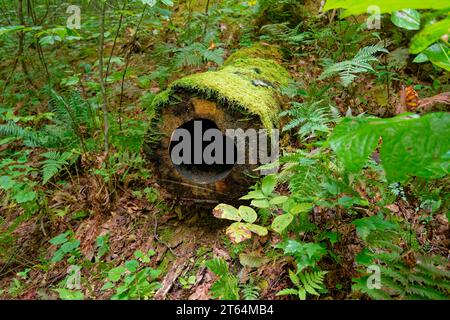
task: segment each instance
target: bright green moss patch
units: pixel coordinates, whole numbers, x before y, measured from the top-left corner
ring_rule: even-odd
[[[243,48],[235,52],[229,56],[224,65],[234,64],[234,61],[242,59],[253,58],[258,58],[277,61],[281,61],[281,54],[278,48],[274,46],[263,45],[258,43],[246,48]]]
[[[261,58],[251,57],[243,58],[234,56],[231,63],[227,60],[225,66],[216,71],[211,71],[190,75],[180,79],[172,83],[167,90],[159,94],[154,100],[153,104],[159,107],[168,104],[172,95],[176,92],[183,90],[197,93],[202,97],[220,102],[240,111],[244,110],[250,113],[258,115],[266,128],[273,128],[277,120],[277,116],[280,110],[279,93],[280,86],[288,84],[290,78],[288,72],[275,61]]]

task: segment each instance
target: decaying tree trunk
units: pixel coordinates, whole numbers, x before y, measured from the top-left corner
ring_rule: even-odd
[[[162,92],[154,99],[152,107],[157,109],[156,115],[153,119],[146,137],[144,151],[149,162],[161,185],[172,195],[181,201],[188,203],[214,204],[218,202],[235,200],[246,193],[258,175],[256,169],[259,165],[249,163],[249,148],[256,147],[245,139],[246,159],[245,164],[226,163],[222,164],[208,164],[204,162],[195,164],[174,164],[171,152],[176,144],[172,136],[176,129],[185,129],[194,136],[195,125],[201,124],[203,134],[209,128],[219,129],[224,136],[227,129],[241,129],[245,132],[249,129],[265,129],[269,131],[277,126],[277,117],[282,103],[278,89],[289,82],[289,74],[277,62],[279,55],[276,49],[259,45],[234,53],[219,70],[191,75],[173,82],[166,91]],[[224,148],[223,153],[237,152],[236,140],[233,149]],[[202,150],[211,142],[193,141],[202,144]],[[192,153],[199,150],[192,147]]]

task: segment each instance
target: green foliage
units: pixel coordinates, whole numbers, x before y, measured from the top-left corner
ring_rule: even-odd
[[[288,131],[295,128],[298,128],[297,134],[302,138],[305,139],[329,132],[329,125],[333,118],[330,112],[330,106],[324,106],[323,101],[317,101],[310,103],[304,103],[292,102],[293,108],[284,111],[279,114],[283,117],[288,116],[292,118],[283,128],[283,131]]]
[[[110,298],[113,300],[136,299],[148,299],[152,297],[156,290],[160,288],[161,284],[155,280],[161,275],[161,270],[145,266],[150,262],[150,257],[154,255],[154,251],[150,250],[147,254],[144,254],[140,251],[136,251],[134,255],[136,259],[127,260],[124,264],[109,270],[108,275],[108,281],[103,286],[101,290],[115,289],[115,294]]]
[[[255,285],[251,282],[248,283],[241,286],[242,299],[245,300],[258,300],[258,297],[259,299],[261,289],[257,286]]]
[[[345,9],[341,17],[346,17],[352,15],[364,14],[367,13],[367,8],[373,5],[380,8],[380,13],[387,13],[408,8],[413,9],[444,9],[450,7],[445,1],[437,0],[432,0],[425,2],[418,0],[399,0],[395,1],[383,0],[348,0],[344,1],[340,0],[327,0],[323,10],[325,11],[333,9],[341,8]]]
[[[182,48],[181,48],[176,52],[175,57],[174,63],[176,67],[183,67],[187,66],[194,67],[199,67],[204,63],[210,61],[215,63],[220,66],[223,64],[223,59],[222,57],[224,53],[223,49],[220,48],[212,50],[209,50],[207,46],[201,43],[194,43]]]
[[[415,235],[407,235],[400,225],[384,220],[376,216],[357,220],[353,221],[357,228],[357,232],[366,243],[367,247],[357,255],[356,261],[359,266],[360,277],[354,278],[353,290],[364,293],[373,299],[450,299],[450,288],[448,284],[450,279],[450,272],[448,272],[448,261],[442,257],[418,253],[419,248],[403,249],[404,242],[411,246],[416,246],[407,239],[415,240]],[[363,268],[378,268],[380,272],[380,288],[368,286],[372,276]]]
[[[394,11],[391,16],[391,20],[396,26],[409,30],[419,30],[420,28],[420,14],[417,10],[411,9],[403,9],[405,10]]]
[[[292,256],[295,258],[297,265],[297,271],[300,272],[307,268],[316,268],[318,262],[327,252],[325,248],[321,244],[317,243],[307,243],[294,240],[287,240],[275,246],[284,250],[284,254]]]
[[[98,251],[96,258],[99,260],[100,259],[107,253],[109,252],[109,234],[106,234],[102,236],[98,236],[96,239],[96,244]]]
[[[196,276],[192,275],[188,277],[181,277],[179,278],[179,282],[183,288],[184,289],[190,289],[196,282],[197,281]]]
[[[46,185],[45,184],[65,167],[68,165],[73,155],[71,152],[67,152],[61,153],[52,151],[41,154],[41,156],[47,159],[42,162],[42,172],[43,180],[42,184]]]
[[[328,0],[325,5],[324,10],[340,8],[344,8],[343,17],[360,14],[365,14],[367,9],[371,6],[375,6],[380,9],[380,13],[392,13],[391,20],[396,26],[410,30],[419,30],[421,22],[421,14],[413,9],[434,9],[436,13],[428,16],[428,20],[423,29],[412,38],[409,51],[414,54],[423,53],[415,59],[416,62],[423,62],[429,60],[435,65],[444,69],[450,72],[450,43],[442,37],[448,34],[448,30],[450,26],[450,18],[446,12],[447,17],[440,20],[435,18],[442,15],[449,6],[445,1],[436,0],[424,2],[417,0],[412,1],[404,0],[398,1],[378,0],[350,1]]]
[[[278,292],[276,296],[291,295],[296,295],[302,300],[306,300],[307,294],[318,296],[320,295],[317,290],[323,289],[323,284],[324,278],[327,272],[322,271],[314,272],[299,273],[295,273],[291,270],[289,270],[289,276],[291,281],[295,286],[295,288],[290,288],[284,289]]]
[[[225,204],[219,204],[213,209],[213,213],[215,217],[228,220],[237,221],[228,227],[226,233],[229,237],[234,243],[239,243],[243,241],[251,238],[252,233],[262,236],[267,235],[267,228],[254,224],[257,219],[257,212],[250,207],[246,206],[241,206],[237,209],[229,205]],[[242,219],[245,223],[240,222]]]
[[[214,282],[210,289],[210,293],[212,294],[213,298],[227,300],[239,300],[239,281],[237,277],[229,272],[228,265],[224,260],[219,258],[215,258],[205,262],[206,267],[218,276],[218,280]]]
[[[325,66],[325,68],[319,79],[325,79],[337,75],[340,77],[342,85],[345,87],[349,86],[357,78],[358,74],[368,72],[376,72],[371,65],[371,63],[379,61],[376,55],[380,53],[389,53],[381,44],[377,44],[361,48],[358,52],[353,59],[339,62],[333,64],[328,61]]]
[[[426,178],[434,178],[441,177],[448,173],[448,153],[450,149],[450,117],[448,113],[432,113],[421,117],[413,115],[402,115],[389,119],[363,118],[346,118],[335,128],[329,139],[330,145],[344,165],[350,172],[357,172],[361,170],[368,158],[378,145],[381,137],[381,157],[382,165],[386,172],[386,176],[389,181],[404,181],[410,176],[418,176]]]
[[[52,263],[56,263],[64,259],[65,255],[69,255],[69,260],[72,261],[78,257],[79,257],[79,249],[80,241],[75,238],[73,232],[69,230],[49,240],[50,243],[58,247],[59,247],[54,253],[50,261]]]

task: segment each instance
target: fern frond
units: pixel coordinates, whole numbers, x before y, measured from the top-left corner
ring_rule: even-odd
[[[329,125],[332,121],[332,117],[329,106],[322,106],[323,101],[318,101],[311,103],[302,103],[292,102],[293,108],[282,112],[279,116],[288,116],[294,118],[283,127],[283,131],[287,131],[299,127],[297,134],[303,138],[315,136],[317,132],[325,133],[329,132]]]
[[[251,284],[247,284],[242,287],[242,296],[244,300],[256,300],[259,298],[260,292],[260,288],[250,283]]]
[[[228,274],[228,265],[225,260],[219,258],[215,258],[205,262],[206,267],[212,271],[214,273],[219,276],[223,276],[227,274]]]
[[[25,145],[33,147],[42,146],[42,141],[38,135],[34,132],[23,128],[15,123],[11,121],[5,124],[0,125],[0,136],[4,136],[8,137],[10,136],[18,138],[23,139]]]
[[[61,154],[55,151],[51,151],[42,154],[43,157],[48,158],[42,162],[42,166],[43,186],[53,177],[61,171],[63,167],[69,164],[68,161],[73,154],[70,152],[65,152]]]
[[[339,62],[332,64],[327,63],[324,70],[319,78],[320,79],[325,79],[337,75],[340,77],[342,85],[346,87],[352,83],[356,78],[358,74],[368,72],[374,70],[370,63],[374,62],[378,62],[376,55],[382,52],[387,53],[388,51],[380,44],[375,44],[377,45],[368,46],[360,49],[352,60],[347,60]]]

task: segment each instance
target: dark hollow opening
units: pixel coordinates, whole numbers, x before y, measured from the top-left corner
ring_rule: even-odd
[[[172,136],[169,148],[169,154],[173,164],[177,171],[186,179],[199,184],[209,184],[224,179],[232,170],[237,160],[237,149],[234,142],[223,134],[221,134],[221,146],[223,157],[220,157],[224,160],[219,164],[215,163],[211,164],[206,163],[203,154],[206,147],[215,141],[214,137],[211,141],[203,141],[204,133],[209,129],[218,129],[217,125],[212,121],[204,118],[190,120],[176,129],[184,129],[188,131],[190,135],[190,154],[189,161],[183,162],[179,164],[174,163],[172,156],[172,151],[176,145],[177,145],[183,141],[175,141]],[[201,145],[201,163],[195,163],[195,144]],[[226,158],[227,154],[233,151],[234,157],[233,163],[227,163]],[[198,129],[201,125],[200,135],[195,135],[195,129],[196,125]],[[184,156],[184,152],[182,150],[179,155]],[[211,155],[216,156],[215,149]],[[227,145],[229,149],[234,148],[231,150],[227,150]],[[199,148],[197,148],[197,155],[198,153]]]

